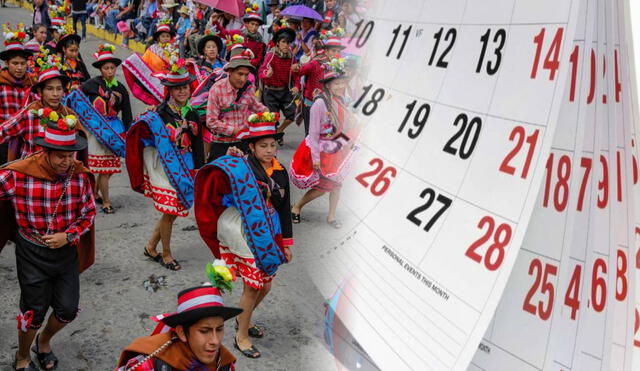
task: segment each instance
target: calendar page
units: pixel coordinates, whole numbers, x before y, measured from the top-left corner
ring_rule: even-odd
[[[342,207],[354,219],[342,241],[321,254],[323,263],[311,269],[321,290],[329,297],[338,285],[344,288],[342,322],[380,369],[467,369],[488,326],[506,285],[528,229],[532,213],[538,202],[552,145],[556,143],[554,169],[564,166],[565,146],[573,152],[579,103],[566,108],[571,72],[570,58],[577,42],[578,22],[584,34],[586,14],[579,20],[581,1],[423,1],[379,2],[355,30],[355,39],[366,51],[366,80],[352,105],[363,125],[356,162],[351,176],[344,181]],[[568,177],[555,171],[547,208],[568,207]],[[554,140],[561,114],[573,118],[572,129],[562,126],[566,142]],[[555,229],[566,216],[558,212],[549,226]],[[584,89],[575,86],[576,101]],[[542,271],[550,263],[540,259]]]

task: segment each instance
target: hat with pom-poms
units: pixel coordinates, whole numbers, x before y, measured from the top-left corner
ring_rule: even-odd
[[[116,48],[113,44],[105,43],[99,45],[97,52],[93,54],[96,61],[92,63],[92,66],[98,69],[100,69],[104,64],[109,62],[114,63],[117,67],[122,63],[121,59],[115,57],[113,53],[115,52]]]
[[[66,68],[62,63],[61,57],[56,54],[50,54],[48,49],[41,47],[41,53],[36,58],[35,63],[35,67],[38,72],[38,76],[37,83],[32,86],[32,91],[37,93],[37,89],[42,86],[45,82],[56,78],[61,80],[63,87],[66,87],[70,80],[69,77],[62,73]]]
[[[189,72],[185,59],[179,57],[179,50],[175,49],[165,50],[165,53],[170,65],[169,70],[157,76],[161,78],[161,82],[164,86],[171,87],[181,86],[189,84],[197,78]]]
[[[345,77],[345,73],[346,61],[344,58],[333,58],[326,66],[323,77],[320,82],[325,84],[335,79],[341,78]]]
[[[277,132],[276,124],[279,122],[280,116],[278,112],[262,112],[251,114],[248,118],[248,130],[238,133],[237,138],[246,141],[256,141],[263,138],[271,137],[277,140],[281,139],[285,132]]]
[[[247,67],[252,71],[256,68],[251,64],[251,60],[255,58],[255,56],[251,50],[243,46],[245,40],[241,35],[235,34],[232,38],[228,40],[227,45],[227,50],[229,50],[229,61],[223,68],[224,71],[235,69],[241,67]]]
[[[256,21],[260,23],[260,25],[264,24],[264,21],[262,17],[259,13],[260,8],[258,4],[254,3],[251,7],[247,7],[245,10],[245,15],[243,18],[244,23],[251,21]]]
[[[176,33],[172,26],[172,22],[170,18],[162,18],[158,23],[156,27],[156,30],[153,35],[153,39],[154,41],[158,41],[159,36],[163,33],[169,33],[171,37],[171,38],[175,37]]]
[[[324,30],[321,32],[320,39],[322,41],[322,45],[324,49],[332,48],[345,49],[346,47],[342,42],[342,38],[345,34],[344,28],[339,27],[332,30]]]
[[[21,56],[27,59],[32,55],[32,51],[26,49],[23,43],[27,36],[24,30],[24,26],[21,22],[13,31],[8,24],[3,24],[3,35],[5,39],[4,43],[5,49],[4,51],[0,52],[0,59],[6,61],[16,56]]]

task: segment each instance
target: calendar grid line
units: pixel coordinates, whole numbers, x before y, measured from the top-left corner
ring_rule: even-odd
[[[423,303],[440,316],[453,327],[460,331],[462,333],[462,337],[468,335],[468,332],[458,326],[456,323],[449,320],[437,309],[432,306],[426,301],[422,300],[422,304]],[[448,337],[458,345],[461,345],[461,343],[452,337],[445,333],[446,336]],[[437,324],[438,323],[433,322],[434,326],[440,330],[444,332]],[[364,249],[372,258],[373,256],[367,248]],[[406,289],[417,295],[414,291],[409,288]],[[360,245],[364,247],[359,241],[355,241]],[[371,268],[374,268],[370,264],[366,264]],[[420,309],[413,307],[418,311]],[[398,253],[398,255],[402,255]],[[363,255],[358,254],[361,256]]]
[[[543,368],[536,366],[528,361],[518,356],[512,352],[508,350],[489,340],[484,340],[487,342],[497,348],[517,359],[537,370],[542,370]]]
[[[372,297],[370,291],[363,281],[361,280],[362,274],[353,274],[350,279],[360,282],[364,294],[356,291],[354,287],[351,287],[351,291],[355,293],[359,296],[361,301],[365,303],[367,308],[370,308],[375,315],[377,317],[394,333],[394,328],[390,326],[388,319],[385,321],[383,316],[380,315],[378,311],[373,310],[375,303],[370,303],[366,298],[367,296]],[[421,343],[420,340],[413,336],[417,344],[429,353],[433,355],[435,359],[436,359],[444,364],[441,360],[430,351],[428,347]],[[373,328],[375,328],[368,318],[365,318],[355,305],[352,305],[362,316],[365,321]],[[398,337],[405,345],[408,350],[414,348],[402,338]],[[418,355],[421,353],[414,352],[414,354],[420,358],[426,366],[430,364],[423,358]],[[345,297],[351,302],[349,296],[345,293]],[[401,323],[398,322],[402,328],[403,327]],[[396,352],[401,359],[401,355]],[[409,331],[406,332],[412,335]],[[406,362],[406,360],[402,359]]]
[[[583,350],[582,352],[581,350],[581,354],[585,355],[599,361],[602,361],[602,358],[598,356],[592,354]]]
[[[427,331],[423,331],[426,329],[422,329],[424,334],[430,338],[436,343],[442,347],[445,351],[453,357],[455,357],[455,354],[447,347],[440,342],[434,337],[430,335]],[[458,341],[447,334],[434,323],[434,327],[438,328],[441,331],[450,339],[458,345],[460,349],[457,350],[456,353],[459,353],[462,344],[458,342]],[[363,275],[367,276],[371,282],[376,282],[366,275],[366,270],[356,265]],[[365,247],[359,241],[355,241],[356,243],[362,247]],[[429,348],[428,347],[421,343],[419,344],[423,345],[427,350]],[[383,276],[379,278],[384,282]],[[419,312],[419,309],[415,308],[414,309]],[[347,250],[342,250],[346,253],[347,253]],[[359,254],[358,254],[361,258],[363,256]],[[433,354],[435,356],[430,350],[429,353]],[[451,322],[447,320],[450,324]],[[375,273],[375,270],[371,270],[374,271]],[[401,323],[403,322],[398,321]],[[370,264],[369,267],[371,267]],[[349,250],[352,251],[354,250]]]
[[[545,258],[545,259],[550,260],[559,264],[560,260],[559,258],[554,258],[545,254],[540,253],[524,247],[524,244],[521,248],[522,251],[526,251],[534,255]]]

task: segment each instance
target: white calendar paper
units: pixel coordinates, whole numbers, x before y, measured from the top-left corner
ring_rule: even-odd
[[[638,116],[627,0],[506,1],[413,1],[379,2],[357,26],[352,42],[366,49],[365,79],[352,104],[363,126],[357,159],[351,176],[344,181],[342,207],[349,216],[348,231],[339,243],[322,252],[322,261],[310,273],[327,297],[338,286],[344,288],[342,322],[380,369],[447,370],[479,369],[532,370],[633,370],[640,366],[640,355],[634,355],[634,335],[638,352],[637,269],[636,215],[638,186],[636,133]]]

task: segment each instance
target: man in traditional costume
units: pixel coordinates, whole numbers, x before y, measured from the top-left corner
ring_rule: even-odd
[[[79,302],[79,274],[94,262],[93,224],[95,215],[95,208],[91,187],[92,178],[88,169],[75,159],[76,152],[86,148],[86,140],[78,135],[76,127],[77,120],[72,114],[55,120],[47,118],[43,134],[34,139],[35,144],[44,149],[28,158],[13,162],[0,169],[0,219],[5,221],[0,228],[0,249],[9,238],[16,243],[16,263],[20,292],[20,313],[17,318],[19,342],[13,369],[32,371],[38,370],[30,359],[29,348],[36,354],[38,363],[44,371],[57,368],[58,360],[51,348],[51,340],[59,331],[76,318]],[[60,84],[61,77],[57,77],[42,83],[58,84],[58,89],[62,90]],[[50,307],[53,311],[42,330],[36,334],[45,322],[45,317]]]
[[[224,322],[238,315],[243,309],[224,306],[223,297],[224,289],[231,290],[232,274],[222,261],[217,260],[213,264],[207,263],[207,272],[213,285],[203,285],[181,291],[178,295],[178,306],[176,312],[151,317],[158,325],[151,336],[138,338],[125,348],[120,357],[116,371],[189,371],[193,370],[212,371],[233,371],[236,359],[222,343],[224,335]]]
[[[32,83],[31,78],[27,75],[28,60],[32,57],[32,52],[25,48],[23,44],[26,37],[24,30],[23,25],[19,23],[18,28],[11,30],[7,25],[3,25],[3,31],[5,50],[0,53],[0,60],[4,61],[5,67],[0,70],[0,123],[9,119],[24,107],[26,98],[28,97]],[[8,143],[0,144],[0,164],[5,164],[8,160]]]
[[[248,79],[254,68],[251,62],[254,54],[239,43],[230,46],[229,62],[223,68],[228,75],[215,83],[209,91],[206,116],[206,124],[213,135],[209,158],[214,159],[224,155],[231,146],[242,146],[238,134],[248,129],[247,120],[252,113],[265,112],[269,109],[258,102],[255,96],[255,87]]]
[[[254,4],[245,10],[245,16],[243,17],[244,27],[240,30],[230,31],[227,33],[231,36],[238,34],[242,36],[244,40],[243,45],[252,51],[254,56],[250,61],[255,71],[259,68],[266,52],[267,47],[259,30],[260,26],[264,24],[264,22],[261,16],[258,12],[259,8],[257,4]]]

